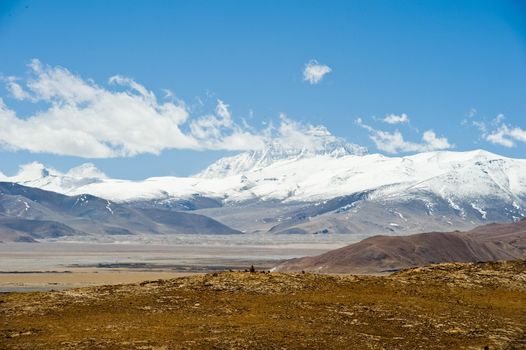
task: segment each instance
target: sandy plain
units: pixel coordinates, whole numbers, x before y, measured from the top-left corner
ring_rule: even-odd
[[[22,243],[0,244],[0,292],[61,290],[71,288],[101,285],[112,285],[126,283],[135,283],[147,280],[166,279],[190,275],[221,271],[248,269],[252,265],[261,270],[268,270],[282,260],[305,255],[317,255],[334,247],[330,245],[318,245],[253,246],[189,245],[121,244],[75,243],[55,243]]]

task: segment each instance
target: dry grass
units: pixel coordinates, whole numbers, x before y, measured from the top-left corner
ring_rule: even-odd
[[[33,293],[14,293],[0,296],[0,349],[285,349],[484,349],[518,349],[526,347],[526,263],[521,261],[502,263],[466,264],[444,264],[401,272],[388,277],[228,272],[127,285],[95,287],[57,292]]]

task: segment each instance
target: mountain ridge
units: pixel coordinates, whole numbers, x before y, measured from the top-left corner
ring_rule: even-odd
[[[447,176],[458,175],[460,169],[467,166],[479,166],[481,173],[517,167],[521,170],[526,169],[526,159],[508,158],[482,150],[461,152],[443,151],[428,152],[402,157],[389,157],[379,154],[356,155],[350,154],[311,154],[307,156],[277,158],[262,166],[257,162],[252,168],[242,169],[226,177],[220,174],[216,177],[209,177],[210,173],[205,170],[208,176],[182,177],[153,177],[140,181],[121,180],[108,178],[91,164],[84,164],[63,174],[53,169],[49,169],[38,163],[32,163],[23,167],[18,174],[10,177],[4,176],[0,180],[19,183],[28,186],[46,189],[66,194],[78,194],[87,193],[122,202],[146,198],[155,199],[171,197],[182,198],[197,194],[218,198],[231,198],[238,201],[254,198],[241,193],[258,186],[269,188],[268,183],[283,180],[276,185],[282,185],[287,175],[295,174],[294,182],[300,186],[291,186],[287,182],[289,193],[313,184],[307,181],[315,181],[317,176],[323,176],[322,180],[336,188],[335,190],[305,189],[301,195],[281,192],[272,190],[253,192],[255,197],[284,200],[320,200],[367,190],[398,186],[404,186],[408,189],[421,188],[434,179],[441,175]],[[497,185],[508,192],[526,194],[526,178],[514,174],[513,188],[506,188],[506,183]],[[254,153],[246,152],[233,157],[222,158],[217,162],[226,163],[232,159],[235,164],[240,157],[247,157]],[[123,191],[128,187],[133,193],[128,195],[103,188],[117,185]],[[74,176],[82,173],[78,169],[89,168],[96,176]],[[374,168],[384,166],[379,172],[389,172],[380,175]],[[349,183],[352,179],[354,186],[341,186]],[[368,178],[371,174],[378,177],[374,179]],[[435,167],[426,172],[425,167]],[[499,162],[496,167],[490,165],[495,162]],[[141,185],[144,195],[140,197]],[[265,187],[258,184],[266,181]],[[273,185],[279,190],[279,186]]]
[[[87,194],[68,196],[58,193],[7,182],[0,182],[0,241],[14,241],[33,242],[39,239],[58,238],[69,236],[87,236],[93,239],[109,237],[119,235],[139,235],[144,234],[157,236],[179,234],[242,234],[237,230],[233,229],[211,218],[195,213],[188,213],[158,209],[143,209],[117,203]]]

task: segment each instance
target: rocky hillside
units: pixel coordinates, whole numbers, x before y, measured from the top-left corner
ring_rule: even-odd
[[[431,263],[448,262],[466,262],[508,260],[526,257],[526,219],[515,223],[503,224],[491,224],[479,227],[467,232],[438,232],[424,233],[406,236],[376,236],[365,239],[357,243],[316,256],[293,259],[276,266],[275,271],[311,271],[325,273],[382,273],[396,271],[404,268],[427,265]]]
[[[70,196],[8,182],[0,182],[0,242],[16,241],[21,242],[31,242],[47,238],[57,238],[67,236],[88,236],[93,238],[129,235],[200,234],[237,234],[242,232],[233,229],[213,219],[199,214],[157,209],[136,208],[130,205],[115,203],[95,196],[83,194],[74,196]]]
[[[0,349],[259,349],[524,349],[526,343],[524,306],[526,302],[526,261],[496,263],[460,264],[444,264],[404,271],[390,276],[336,276],[332,275],[231,272],[146,282],[138,284],[77,289],[59,292],[33,293],[13,293],[0,296]]]

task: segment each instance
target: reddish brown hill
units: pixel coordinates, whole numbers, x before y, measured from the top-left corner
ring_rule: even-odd
[[[466,262],[508,260],[526,257],[526,219],[519,222],[506,224],[492,224],[481,226],[466,232],[438,232],[424,233],[406,236],[376,236],[368,238],[357,243],[316,256],[300,258],[289,260],[277,266],[276,271],[307,271],[325,273],[384,273],[411,267],[421,266],[433,263],[448,262]]]

